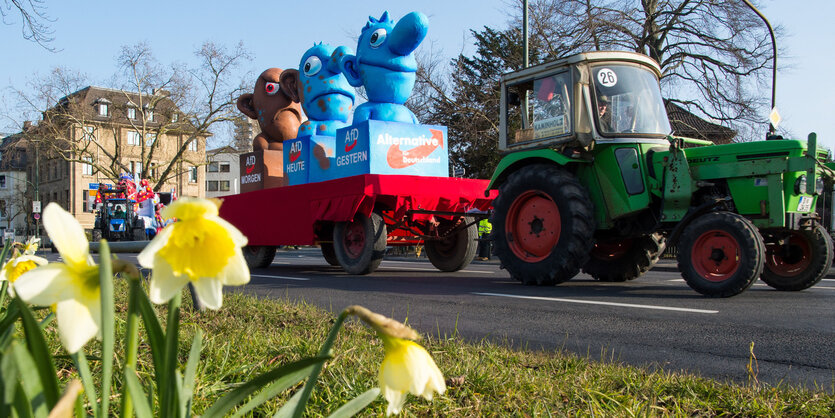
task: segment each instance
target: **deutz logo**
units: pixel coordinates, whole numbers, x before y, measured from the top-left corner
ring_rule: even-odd
[[[693,164],[708,162],[715,162],[719,161],[719,157],[718,156],[715,156],[711,157],[707,157],[691,158],[687,159],[688,163],[695,163]]]

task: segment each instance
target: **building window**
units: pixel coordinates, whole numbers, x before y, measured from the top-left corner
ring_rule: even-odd
[[[198,179],[198,168],[195,166],[191,166],[189,169],[189,183],[197,183]]]
[[[136,108],[134,107],[128,107],[127,112],[127,117],[132,120],[136,119]]]
[[[219,186],[220,191],[229,191],[230,189],[230,181],[228,180],[221,180]]]
[[[98,115],[100,116],[107,117],[109,114],[109,107],[107,103],[98,103]]]
[[[0,217],[6,218],[7,216],[6,201],[4,200],[0,200]]]
[[[82,129],[82,140],[87,141],[94,139],[94,127],[90,126],[83,126]]]
[[[194,152],[198,151],[198,143],[197,145],[198,140],[196,139],[192,139],[188,144],[188,145],[187,149],[190,151],[194,151]]]
[[[4,175],[0,175],[0,188],[4,189],[7,187],[6,184],[6,176]]]
[[[92,157],[88,156],[82,157],[83,162],[84,161],[81,165],[83,175],[93,175]]]
[[[219,172],[219,163],[215,162],[211,162],[208,164],[207,171],[210,172]]]
[[[215,180],[209,180],[211,181],[207,181],[207,183],[206,190],[210,192],[215,192],[219,190],[219,182]]]
[[[130,165],[131,165],[131,171],[135,181],[136,182],[138,183],[140,181],[142,172],[142,163],[138,161],[132,161]]]
[[[152,147],[155,141],[156,137],[156,135],[152,133],[147,133],[145,137],[146,137],[145,142],[145,146],[148,147]]]
[[[135,131],[128,131],[127,135],[127,139],[128,145],[136,146],[140,145],[140,139],[141,137],[139,133]]]
[[[151,109],[146,109],[145,113],[146,115],[146,120],[152,122],[153,122],[154,118],[154,111]]]
[[[179,114],[176,112],[174,112],[171,117],[171,122],[175,123],[179,121]]]
[[[221,163],[220,166],[220,172],[226,173],[230,172],[230,164],[228,163]]]

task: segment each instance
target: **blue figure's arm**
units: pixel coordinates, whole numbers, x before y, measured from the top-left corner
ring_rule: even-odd
[[[351,54],[346,54],[338,58],[338,65],[340,70],[345,76],[349,84],[354,87],[360,87],[363,83],[359,71],[358,64],[358,60],[356,56]]]

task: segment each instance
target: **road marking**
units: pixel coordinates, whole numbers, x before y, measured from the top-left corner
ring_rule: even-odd
[[[252,277],[275,278],[289,280],[303,281],[307,281],[311,279],[307,278],[291,277],[287,276],[267,275],[251,274],[251,278]]]
[[[816,285],[809,288],[810,289],[835,290],[835,287],[832,287]],[[751,286],[758,287],[771,287],[767,285],[768,284],[756,282]],[[668,280],[668,282],[685,282],[685,280],[683,279],[670,279],[672,280]],[[833,280],[831,279],[824,279],[821,281],[826,280]]]
[[[406,272],[412,270],[421,271],[425,271],[442,272],[435,268],[430,268],[410,267],[400,268],[389,266],[385,268],[380,268],[375,271],[400,272]],[[488,274],[492,274],[496,272],[488,271],[462,270],[459,270],[451,273],[471,273]]]
[[[560,302],[585,304],[613,306],[646,309],[675,311],[695,313],[715,314],[720,311],[714,310],[709,310],[661,306],[632,304],[586,300],[559,298],[544,297],[526,296],[506,294],[490,293],[474,292],[471,294],[480,295],[535,300],[553,301]]]

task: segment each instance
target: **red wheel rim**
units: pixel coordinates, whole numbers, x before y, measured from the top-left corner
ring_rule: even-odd
[[[518,258],[527,262],[538,262],[549,256],[552,250],[559,240],[561,231],[561,220],[559,208],[550,197],[540,191],[527,191],[515,199],[510,208],[507,216],[505,230],[508,237],[508,243],[511,250]]]
[[[621,258],[624,255],[633,247],[633,239],[626,239],[625,240],[615,241],[602,241],[596,242],[592,250],[592,257],[602,260],[613,260]]]
[[[781,245],[778,243],[773,243],[767,244],[766,260],[766,264],[770,271],[778,275],[785,277],[792,277],[802,273],[810,266],[812,259],[812,250],[809,242],[802,234],[792,231],[787,245]]]
[[[691,252],[691,263],[698,274],[705,279],[712,282],[721,282],[730,278],[735,274],[740,265],[740,246],[737,240],[727,232],[720,230],[711,230],[700,235],[694,243]]]
[[[365,234],[365,229],[362,223],[355,220],[353,220],[344,226],[344,234],[343,245],[347,254],[352,258],[357,258],[362,254],[365,244],[366,237]]]

